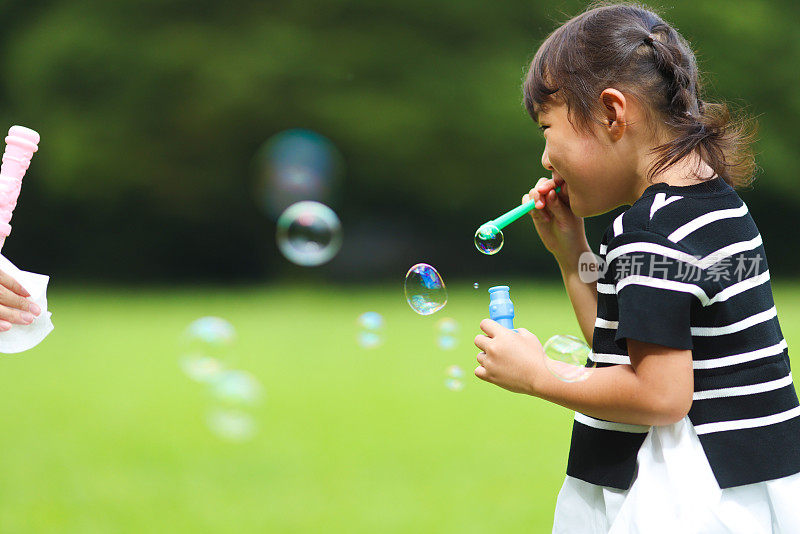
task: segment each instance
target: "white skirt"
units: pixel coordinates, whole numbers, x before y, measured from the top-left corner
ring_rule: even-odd
[[[779,479],[720,490],[692,424],[687,417],[672,425],[652,427],[638,453],[636,478],[628,491],[594,485],[567,475],[557,500],[552,534],[690,534],[795,534],[800,533],[800,473]]]

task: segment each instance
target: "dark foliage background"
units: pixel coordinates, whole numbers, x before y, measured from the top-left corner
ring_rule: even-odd
[[[472,234],[480,223],[512,207],[542,173],[540,136],[521,106],[520,84],[527,64],[540,41],[561,21],[583,9],[585,2],[550,1],[386,0],[377,3],[351,0],[280,1],[132,0],[31,0],[0,3],[4,30],[0,35],[0,125],[22,124],[38,130],[43,138],[25,182],[5,253],[22,267],[65,277],[122,281],[249,280],[296,274],[331,280],[356,280],[401,276],[414,261],[429,261],[450,275],[556,274],[555,265],[527,223],[518,223],[507,232],[504,252],[492,258],[480,256],[472,247]],[[800,256],[792,215],[800,206],[797,123],[800,117],[798,7],[793,0],[697,1],[652,4],[692,42],[706,76],[710,98],[724,99],[760,118],[759,175],[752,190],[740,192],[759,223],[774,276],[799,274]],[[273,133],[296,127],[312,129],[334,141],[346,160],[346,173],[335,208],[344,223],[345,245],[336,260],[311,272],[287,263],[276,250],[273,221],[260,211],[255,193],[252,156]],[[597,240],[613,214],[587,221],[591,239]]]

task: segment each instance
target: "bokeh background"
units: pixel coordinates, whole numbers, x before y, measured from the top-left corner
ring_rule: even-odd
[[[470,376],[475,352],[470,343],[486,310],[485,287],[510,282],[522,323],[543,339],[557,333],[579,333],[554,262],[526,221],[509,227],[503,252],[490,257],[477,254],[471,237],[479,224],[513,207],[544,171],[540,163],[543,140],[521,105],[521,83],[528,62],[546,34],[587,4],[579,1],[329,1],[83,0],[0,1],[0,125],[25,124],[43,137],[26,178],[3,253],[22,269],[51,275],[50,306],[57,329],[42,345],[26,354],[0,357],[0,448],[0,532],[321,532],[451,532],[548,531],[554,502],[564,471],[571,413],[491,387]],[[693,44],[706,77],[707,100],[721,99],[759,119],[758,172],[754,186],[741,192],[764,236],[780,319],[790,346],[800,338],[800,248],[790,215],[800,209],[798,126],[800,119],[798,4],[791,0],[681,0],[651,4]],[[343,222],[343,248],[332,261],[315,268],[288,263],[275,244],[275,218],[265,211],[258,153],[272,136],[294,127],[316,132],[333,142],[341,157],[340,179],[328,202]],[[251,372],[264,387],[263,400],[251,411],[258,429],[250,440],[221,441],[207,428],[208,393],[180,371],[181,337],[190,322],[202,316],[222,316],[237,329],[234,366]],[[451,290],[448,305],[433,317],[419,317],[404,302],[402,283],[407,269],[421,260],[436,266]],[[384,341],[371,351],[356,343],[358,315],[373,310],[385,317]],[[446,316],[459,322],[458,345],[446,351],[436,344],[436,321]],[[617,211],[585,221],[593,247]],[[464,368],[464,388],[456,392],[441,385],[450,364]]]

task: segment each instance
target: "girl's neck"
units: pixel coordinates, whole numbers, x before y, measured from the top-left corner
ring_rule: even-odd
[[[663,183],[674,186],[684,186],[696,184],[703,181],[714,178],[716,174],[712,168],[695,153],[694,153],[671,166],[654,177],[652,181],[647,180],[647,169],[649,169],[654,159],[649,159],[643,167],[637,174],[638,181],[633,189],[633,197],[631,204],[640,198],[646,188],[656,183]]]

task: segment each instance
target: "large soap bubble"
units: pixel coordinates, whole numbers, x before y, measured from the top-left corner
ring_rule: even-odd
[[[254,159],[257,184],[257,197],[262,208],[269,214],[275,217],[291,204],[304,200],[313,200],[328,204],[334,200],[343,168],[343,158],[332,142],[318,133],[305,129],[291,129],[279,133],[270,138],[258,151]]]
[[[338,252],[341,246],[342,238],[341,224],[335,212],[326,205],[313,201],[302,201],[292,205],[281,214],[277,222],[276,238],[279,249],[287,259],[296,264],[304,266],[315,266],[323,264],[331,260]]]
[[[443,308],[447,301],[447,291],[443,280],[437,270],[429,264],[419,263],[410,268],[406,276],[404,286],[406,300],[414,311],[421,315],[430,315]]]
[[[549,371],[560,380],[567,382],[577,382],[587,379],[592,373],[596,364],[591,358],[591,348],[579,338],[569,335],[556,335],[547,340],[543,347],[546,355],[545,364]]]

